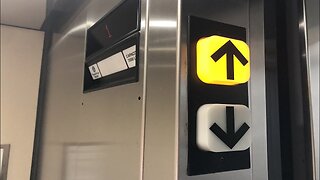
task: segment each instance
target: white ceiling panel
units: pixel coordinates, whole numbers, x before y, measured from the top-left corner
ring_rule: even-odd
[[[28,28],[36,29],[40,29],[41,26],[45,18],[46,14],[46,0],[1,0],[1,24],[5,24],[10,25],[23,27]]]

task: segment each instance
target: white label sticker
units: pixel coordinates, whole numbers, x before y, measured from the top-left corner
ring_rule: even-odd
[[[127,65],[126,65],[125,61],[121,52],[118,53],[101,61],[97,63],[98,66],[100,70],[103,77],[108,75],[116,73],[124,70],[127,69]]]
[[[97,79],[101,78],[102,77],[98,67],[97,64],[94,64],[90,66],[89,69],[90,72],[92,77],[94,80]]]
[[[132,46],[131,47],[124,50],[123,51],[124,56],[129,67],[130,68],[135,67],[136,65],[136,45]]]
[[[251,119],[250,112],[249,108],[243,105],[219,104],[205,104],[198,109],[197,116],[197,143],[198,147],[204,150],[208,151],[217,152],[240,151],[244,150],[250,147],[251,141]]]

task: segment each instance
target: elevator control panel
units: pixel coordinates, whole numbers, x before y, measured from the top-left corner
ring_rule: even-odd
[[[250,78],[250,56],[249,47],[246,42],[246,30],[245,28],[193,16],[189,16],[188,39],[188,175],[192,176],[206,174],[246,169],[251,167],[250,153],[251,141],[251,133],[252,123],[248,97],[248,82]]]
[[[139,0],[124,0],[87,30],[86,39],[86,56],[84,72],[84,93],[89,92],[110,87],[136,82],[138,81],[139,59],[139,46],[140,14],[140,4]]]

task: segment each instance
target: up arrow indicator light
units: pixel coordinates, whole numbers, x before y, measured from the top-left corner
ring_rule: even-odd
[[[221,48],[214,53],[211,57],[215,62],[219,61],[222,57],[223,56],[226,54],[227,73],[227,79],[234,80],[234,55],[240,61],[243,66],[245,66],[248,62],[248,61],[235,46],[230,40],[228,42],[224,44]]]
[[[250,57],[249,46],[243,41],[215,35],[208,37],[202,38],[197,42],[196,49],[196,63],[197,75],[199,79],[203,82],[207,84],[228,85],[234,85],[238,84],[245,83],[249,80],[250,76]]]
[[[227,132],[221,129],[221,127],[215,123],[210,127],[210,130],[218,137],[231,149],[233,149],[233,148],[245,134],[249,129],[249,126],[245,123],[243,123],[241,127],[235,132],[235,126],[234,111],[234,107],[231,106],[227,106],[226,109],[226,121]]]

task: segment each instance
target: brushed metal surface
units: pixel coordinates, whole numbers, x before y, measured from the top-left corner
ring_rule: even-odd
[[[147,63],[146,90],[146,109],[145,142],[144,165],[144,180],[177,180],[177,132],[178,130],[176,114],[177,98],[177,72],[177,24],[178,0],[147,0],[147,12],[148,16],[147,21],[148,31],[146,44],[147,48],[146,59]]]
[[[179,151],[179,179],[188,180],[207,180],[211,179],[220,180],[231,179],[244,180],[255,179],[267,180],[267,152],[266,143],[267,145],[265,102],[264,54],[263,9],[263,1],[235,0],[229,0],[225,1],[217,0],[206,0],[201,2],[193,0],[186,0],[181,3],[182,12],[181,21],[181,50],[180,48],[181,58],[180,100]],[[250,105],[252,112],[252,135],[251,158],[252,168],[247,170],[234,171],[196,176],[191,177],[186,175],[187,167],[187,101],[187,69],[186,65],[187,57],[187,19],[188,15],[193,15],[213,20],[244,27],[247,29],[247,38],[251,51],[252,66],[251,78],[249,85],[249,95]]]
[[[119,0],[92,0],[87,6],[76,14],[67,25],[62,32],[54,35],[54,42],[50,51],[50,59],[44,111],[42,144],[41,165],[39,179],[44,180],[61,180],[96,179],[94,180],[111,179],[117,180],[124,179],[141,180],[142,176],[143,126],[144,122],[143,118],[144,60],[144,52],[140,51],[139,75],[140,79],[138,83],[129,84],[101,90],[85,94],[82,94],[83,72],[85,53],[85,30],[121,1]],[[144,49],[144,25],[141,28],[141,37],[140,50]],[[142,11],[142,17],[145,17],[145,11]]]
[[[267,139],[266,109],[266,101],[265,68],[265,49],[264,26],[264,0],[249,0],[249,14],[250,18],[249,25],[249,43],[251,55],[251,77],[249,90],[250,92],[250,104],[252,111],[253,130],[252,133],[252,179],[255,180],[257,179],[262,180],[268,180]]]

